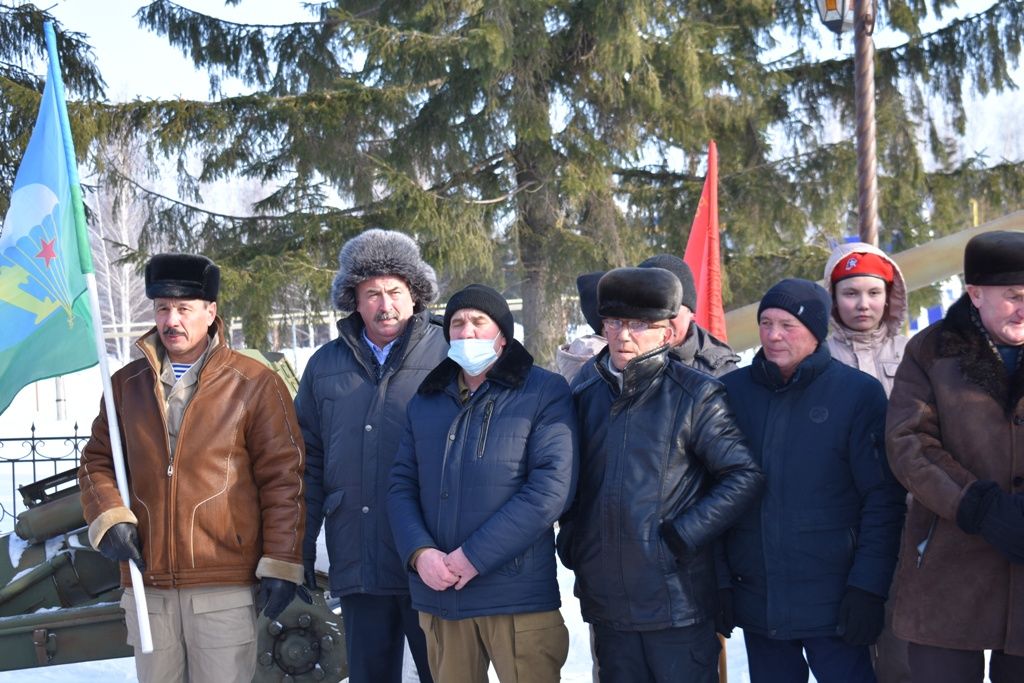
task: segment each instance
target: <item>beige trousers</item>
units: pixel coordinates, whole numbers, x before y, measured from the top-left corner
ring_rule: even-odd
[[[142,654],[139,648],[139,630],[134,598],[130,589],[125,590],[120,603],[125,612],[129,644],[136,650],[135,661],[139,683],[231,683],[249,683],[254,675],[256,662],[256,620],[252,586],[218,586],[180,589],[156,589],[147,587],[146,592],[154,649],[151,654]]]
[[[488,616],[455,620],[446,620],[424,612],[420,612],[420,625],[426,637],[428,658],[433,680],[445,683],[487,683],[488,667],[492,663],[500,683],[557,683],[560,679],[560,671],[567,658],[569,643],[568,631],[558,610],[546,612]]]

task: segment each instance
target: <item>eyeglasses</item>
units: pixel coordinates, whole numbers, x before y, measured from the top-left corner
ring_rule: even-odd
[[[654,329],[666,329],[665,325],[657,325],[652,322],[644,320],[624,320],[616,318],[604,318],[602,322],[603,329],[613,333],[619,333],[625,326],[630,334],[639,334]]]

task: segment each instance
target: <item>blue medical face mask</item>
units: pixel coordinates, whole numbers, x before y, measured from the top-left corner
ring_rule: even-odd
[[[480,339],[476,338],[452,340],[447,356],[458,364],[468,375],[475,377],[484,372],[497,358],[498,354],[494,347],[497,337],[493,339]]]

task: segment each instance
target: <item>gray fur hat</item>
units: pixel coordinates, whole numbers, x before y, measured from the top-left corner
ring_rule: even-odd
[[[401,232],[379,229],[369,229],[354,237],[344,244],[339,253],[339,269],[332,284],[332,299],[336,308],[344,312],[352,312],[357,308],[356,287],[361,281],[378,276],[389,276],[402,278],[408,285],[417,311],[437,300],[438,288],[436,274],[433,268],[422,260],[419,248],[414,240]]]

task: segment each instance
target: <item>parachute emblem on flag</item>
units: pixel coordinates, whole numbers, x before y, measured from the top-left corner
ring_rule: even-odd
[[[45,320],[60,308],[65,313],[69,329],[74,326],[73,299],[68,286],[60,229],[63,208],[54,192],[45,185],[33,183],[15,191],[0,237],[0,302],[17,308],[20,314],[7,316],[5,321],[14,327],[11,341],[21,341]]]

